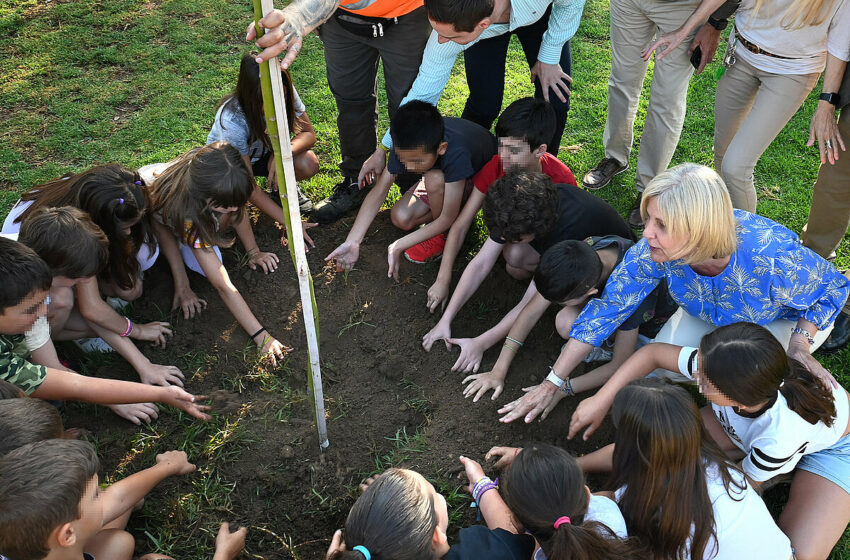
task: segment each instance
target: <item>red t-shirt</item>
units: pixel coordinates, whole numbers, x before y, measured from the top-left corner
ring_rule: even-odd
[[[554,184],[566,184],[577,186],[576,180],[570,169],[562,162],[550,153],[546,152],[540,159],[543,173],[549,176]],[[473,176],[472,180],[476,188],[481,192],[486,194],[492,184],[498,179],[504,176],[504,172],[500,157],[497,153],[490,161]]]

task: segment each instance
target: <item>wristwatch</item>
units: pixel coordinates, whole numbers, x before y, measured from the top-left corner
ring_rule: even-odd
[[[826,101],[834,106],[838,107],[840,103],[840,95],[837,93],[821,93],[819,97],[820,100]]]
[[[553,384],[559,389],[563,388],[566,383],[566,379],[561,379],[554,371],[553,367],[550,366],[548,375],[545,379]]]
[[[728,26],[728,19],[723,19],[719,20],[714,18],[713,16],[709,16],[708,23],[717,30],[722,31]]]

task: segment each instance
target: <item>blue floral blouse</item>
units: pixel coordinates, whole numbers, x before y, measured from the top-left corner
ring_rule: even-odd
[[[612,272],[601,297],[588,302],[572,327],[570,336],[597,347],[618,328],[662,279],[666,278],[671,296],[687,313],[718,326],[744,321],[765,325],[777,319],[797,320],[801,317],[813,323],[821,330],[831,325],[850,293],[850,282],[833,265],[802,245],[798,236],[780,224],[761,216],[736,209],[738,247],[724,271],[713,277],[701,276],[680,260],[661,263],[652,262],[647,241],[643,239],[629,250],[621,264]]]

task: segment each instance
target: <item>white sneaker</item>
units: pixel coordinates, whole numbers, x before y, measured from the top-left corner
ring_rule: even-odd
[[[106,301],[115,311],[120,311],[126,307],[130,303],[118,297],[107,297]]]
[[[613,360],[613,351],[604,348],[600,346],[601,347],[594,347],[588,355],[584,360],[585,363],[598,362],[607,362]]]
[[[96,337],[94,338],[87,338],[77,339],[73,341],[79,348],[85,352],[90,352],[109,353],[115,350],[101,338]]]

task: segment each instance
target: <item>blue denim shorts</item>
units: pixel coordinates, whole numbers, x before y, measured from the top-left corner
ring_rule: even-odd
[[[796,468],[816,474],[834,483],[850,495],[850,435],[844,437],[831,447],[814,453],[802,456]]]

